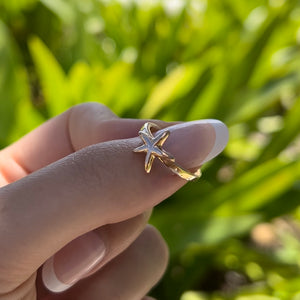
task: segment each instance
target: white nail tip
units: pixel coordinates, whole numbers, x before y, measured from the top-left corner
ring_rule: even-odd
[[[47,289],[53,292],[60,293],[58,292],[62,292],[70,288],[72,285],[65,284],[60,281],[57,277],[54,270],[53,263],[53,257],[50,258],[50,259],[46,261],[47,262],[43,265],[42,272],[42,279],[44,284]]]
[[[222,152],[227,144],[228,143],[229,135],[227,126],[222,122],[218,120],[205,120],[206,122],[204,123],[208,123],[210,124],[214,127],[216,136],[214,145],[212,149],[205,159],[202,162],[202,164],[212,159]]]

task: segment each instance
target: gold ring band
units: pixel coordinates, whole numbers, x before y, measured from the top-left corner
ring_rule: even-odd
[[[174,173],[185,180],[190,181],[201,177],[201,170],[199,169],[194,173],[189,171],[177,164],[173,155],[165,151],[162,146],[169,136],[171,131],[165,131],[158,133],[154,136],[150,129],[154,128],[157,130],[161,129],[155,124],[150,122],[146,122],[139,131],[139,135],[142,140],[144,144],[138,147],[133,150],[135,152],[146,152],[145,165],[145,170],[148,174],[151,171],[152,165],[155,158],[156,157],[167,167]]]

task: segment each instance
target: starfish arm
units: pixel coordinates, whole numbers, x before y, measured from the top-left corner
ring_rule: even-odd
[[[156,146],[154,147],[152,152],[153,152],[155,156],[163,158],[167,158],[172,161],[175,161],[175,159],[173,155],[162,149]]]
[[[151,125],[148,121],[147,123],[145,123],[142,129],[142,131],[148,135],[151,134]]]
[[[150,135],[143,133],[145,132],[140,132],[140,136],[143,141],[144,142],[146,146],[150,147],[153,143],[153,137],[149,136]]]
[[[153,143],[158,146],[162,146],[167,139],[169,137],[170,133],[169,131],[165,131],[165,132],[160,133],[155,136],[153,140]]]
[[[140,136],[142,134],[153,138],[153,133],[152,135],[151,128],[153,127],[158,129],[158,128],[154,123],[150,123],[148,122],[144,124],[144,125],[139,132]]]
[[[150,122],[148,122],[144,125],[143,129],[144,129],[149,133],[152,135],[151,128],[156,128],[154,129],[159,130],[159,126],[154,123]]]
[[[154,137],[151,131],[152,126],[153,127],[158,129],[158,127],[154,124],[146,122],[142,128],[139,132],[139,137],[143,140],[144,144],[138,147],[133,150],[135,152],[146,152],[145,163],[145,169],[148,174],[151,170],[154,159],[157,157],[161,159],[163,158],[167,158],[170,160],[174,160],[173,156],[162,149],[162,146],[168,137],[169,137],[170,133],[169,131],[160,132]]]
[[[158,157],[164,156],[163,150],[156,146],[155,146],[151,149],[153,154]]]
[[[135,152],[147,152],[148,151],[148,147],[147,146],[143,144],[144,145],[142,145],[138,147],[133,150]]]
[[[150,173],[152,166],[155,156],[150,152],[147,152],[146,158],[145,161],[145,169],[147,173]]]

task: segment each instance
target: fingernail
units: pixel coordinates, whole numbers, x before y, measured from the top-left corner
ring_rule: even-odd
[[[101,262],[105,254],[105,246],[103,242],[96,233],[90,232],[77,238],[68,244],[48,260],[44,264],[42,272],[42,278],[45,286],[52,292],[62,292],[68,289],[90,272],[90,270]]]
[[[195,168],[216,157],[219,153],[223,151],[228,141],[229,136],[227,127],[222,121],[212,119],[200,120],[182,123],[171,126],[159,131],[170,131],[170,135],[163,147],[167,151],[174,155],[177,162],[187,168]]]

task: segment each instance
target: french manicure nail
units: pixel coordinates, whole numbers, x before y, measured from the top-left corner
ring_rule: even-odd
[[[227,126],[222,121],[211,119],[200,120],[182,123],[165,128],[159,131],[170,131],[170,136],[164,144],[164,149],[174,155],[177,162],[187,168],[194,168],[198,167],[212,159],[224,150],[229,138]]]
[[[105,246],[103,242],[96,233],[90,232],[73,240],[53,256],[47,260],[42,269],[42,278],[45,286],[52,292],[61,292],[68,289],[78,281],[83,278],[97,265],[101,262],[105,254]]]

